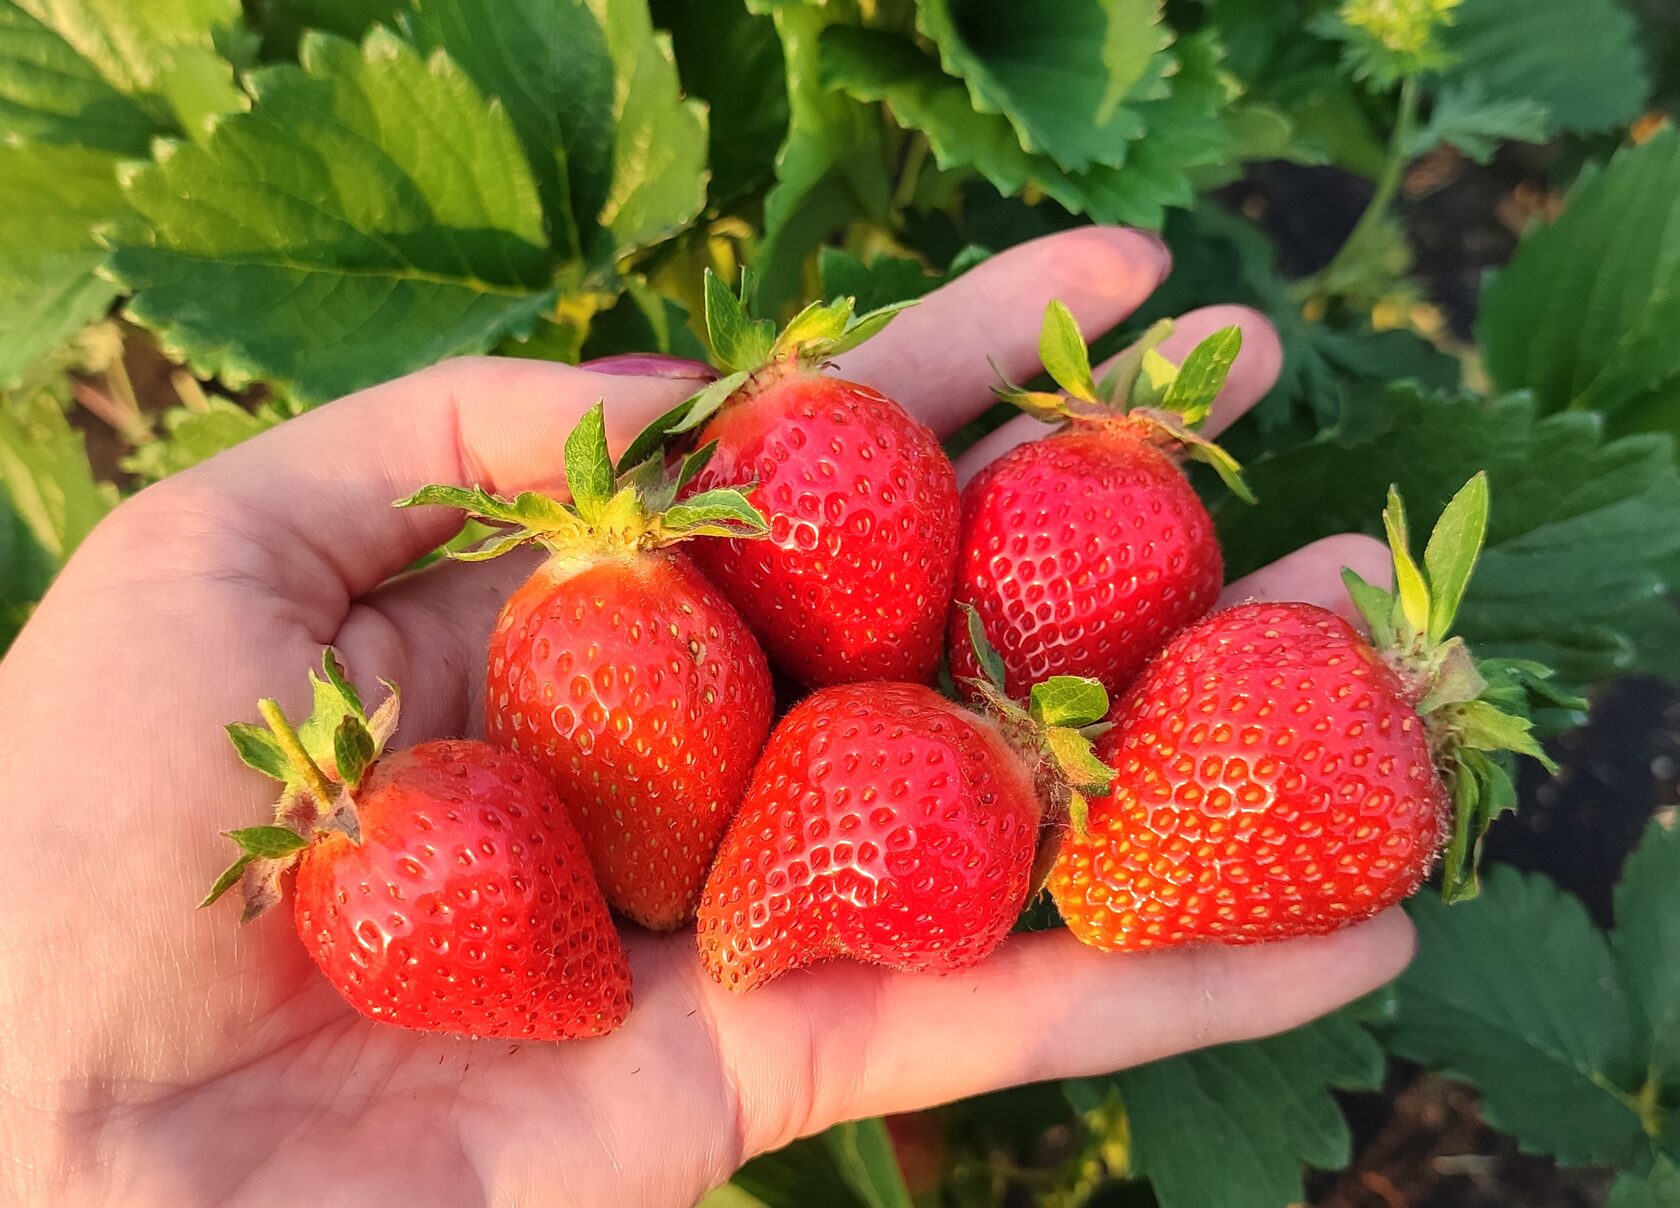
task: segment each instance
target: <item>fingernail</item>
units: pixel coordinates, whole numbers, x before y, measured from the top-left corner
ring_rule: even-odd
[[[1157,284],[1165,281],[1172,271],[1173,265],[1173,258],[1171,250],[1164,239],[1158,232],[1141,228],[1128,228],[1137,236],[1151,245],[1157,255],[1159,264],[1157,280]]]
[[[578,367],[600,373],[617,376],[644,376],[708,382],[717,379],[717,371],[702,362],[660,353],[626,353],[598,358],[581,363]]]

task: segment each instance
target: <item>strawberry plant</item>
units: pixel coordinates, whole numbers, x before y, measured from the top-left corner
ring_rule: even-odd
[[[1494,1158],[1623,1208],[1680,1203],[1679,876],[1673,817],[1643,800],[1594,803],[1645,835],[1625,861],[1612,920],[1594,919],[1542,869],[1473,868],[1478,846],[1498,855],[1512,805],[1556,825],[1533,769],[1550,756],[1569,766],[1584,708],[1630,675],[1649,700],[1679,675],[1680,164],[1674,19],[1651,0],[188,0],[166,5],[0,0],[0,649],[10,642],[80,542],[120,498],[337,397],[468,352],[690,379],[697,394],[614,461],[597,412],[563,452],[571,499],[435,489],[413,499],[481,516],[444,550],[470,558],[536,545],[548,555],[496,627],[483,700],[487,733],[517,753],[451,740],[383,751],[393,714],[363,708],[329,658],[311,721],[232,728],[240,757],[283,785],[273,819],[230,819],[239,859],[219,887],[268,907],[282,867],[298,868],[298,933],[334,985],[364,1013],[434,1030],[556,1038],[612,1029],[630,1008],[629,974],[606,908],[669,929],[699,913],[712,970],[753,984],[822,954],[933,968],[978,959],[1012,927],[1060,926],[1039,879],[1081,936],[1131,948],[1161,931],[1312,929],[1405,896],[1442,848],[1441,889],[1411,898],[1420,955],[1392,990],[1286,1034],[942,1108],[907,1122],[856,1121],[748,1163],[716,1206],[1144,1203],[1183,1208],[1349,1202],[1330,1173],[1381,1150],[1373,1131],[1400,1127],[1399,1093],[1445,1075],[1472,1089]],[[1215,814],[1140,735],[1169,727],[1207,659],[1264,692],[1372,698],[1353,725],[1387,727],[1393,767],[1362,788],[1409,804],[1367,835],[1382,877],[1328,878],[1292,846],[1271,898],[1237,903],[1196,896],[1197,855],[1158,885],[1152,854],[1206,839]],[[1160,230],[1174,270],[1118,332],[1086,334],[1053,307],[1038,379],[1002,384],[999,407],[942,443],[886,395],[846,380],[847,359],[900,308],[1034,237],[1095,221]],[[413,880],[412,832],[455,795],[494,795],[541,841],[439,876],[437,889],[532,894],[506,942],[534,969],[561,933],[576,937],[566,976],[459,997],[427,995],[475,976],[413,944],[416,966],[370,964],[351,891]],[[1387,596],[1352,582],[1375,645],[1333,615],[1286,603],[1219,611],[1221,587],[1319,538],[1357,530],[1404,545],[1391,487],[1414,514],[1452,520]],[[951,759],[974,773],[944,848],[895,853],[893,823],[836,798],[881,784],[804,785],[810,747],[851,726]],[[834,856],[837,824],[853,814],[884,870],[926,890],[938,950],[882,940],[898,899],[785,899],[761,872]],[[1186,311],[1231,302],[1264,311],[1282,344],[1277,385],[1226,432],[1207,414],[1240,337],[1217,335],[1174,366],[1151,350]],[[1065,429],[973,473],[961,455],[1021,409]],[[1121,705],[1107,734],[1077,701],[1008,706],[1036,683],[1089,674]],[[1278,790],[1279,823],[1333,830],[1338,820]],[[1463,1176],[1398,1188],[1413,1203],[1455,1204]],[[772,665],[815,693],[776,721]],[[1035,837],[1075,830],[1056,868],[1032,867]],[[633,678],[652,651],[677,668],[651,697]],[[1120,562],[1151,569],[1123,599],[1101,581]],[[1157,517],[1142,533],[1093,519],[1128,507]],[[451,837],[470,844],[488,822],[456,810]],[[1279,856],[1260,834],[1242,836],[1234,859]],[[1134,861],[1088,859],[1122,831]],[[587,692],[565,659],[593,644]],[[1093,757],[1132,781],[1096,791]],[[1179,753],[1219,744],[1217,717]],[[908,782],[892,810],[926,807]]]

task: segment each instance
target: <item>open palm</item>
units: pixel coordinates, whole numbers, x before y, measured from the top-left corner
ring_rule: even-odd
[[[655,937],[626,928],[637,1006],[621,1030],[602,1040],[546,1045],[419,1036],[363,1021],[317,975],[281,911],[239,930],[231,908],[191,909],[227,853],[216,831],[263,820],[269,789],[239,764],[219,731],[269,694],[301,713],[303,672],[330,642],[364,689],[387,677],[406,689],[399,744],[478,731],[486,638],[497,608],[530,564],[443,565],[393,579],[455,523],[437,509],[393,511],[391,501],[432,480],[508,491],[558,487],[560,440],[580,413],[601,397],[617,444],[691,391],[693,382],[614,376],[538,362],[464,359],[326,406],[134,497],[86,540],[0,668],[1,915],[8,928],[0,972],[0,1182],[18,1202],[154,1204],[688,1204],[745,1158],[840,1120],[924,1106],[1016,1082],[1093,1073],[1292,1026],[1392,978],[1411,953],[1409,926],[1395,913],[1321,940],[1119,957],[1084,949],[1063,932],[1015,936],[977,970],[941,979],[832,963],[736,998],[706,979],[689,934]],[[884,390],[945,435],[989,404],[990,358],[1017,380],[1035,373],[1038,320],[1048,298],[1062,297],[1090,334],[1119,324],[1164,278],[1170,261],[1157,240],[1131,231],[1089,227],[1018,247],[934,294],[844,360],[838,371]],[[1363,537],[1322,541],[1229,588],[1227,596],[1307,599],[1342,607],[1339,566],[1386,574],[1383,550]],[[1276,380],[1278,344],[1263,318],[1234,307],[1187,315],[1166,349],[1179,355],[1213,328],[1240,322],[1246,343],[1212,421],[1227,425]],[[958,465],[964,474],[1043,428],[1019,419],[985,440]]]

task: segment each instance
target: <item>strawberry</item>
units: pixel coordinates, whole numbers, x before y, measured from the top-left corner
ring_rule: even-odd
[[[1548,762],[1521,713],[1530,695],[1579,707],[1544,687],[1545,669],[1530,663],[1473,659],[1462,640],[1447,635],[1480,548],[1489,505],[1486,480],[1478,474],[1448,506],[1427,547],[1424,572],[1410,558],[1402,504],[1393,491],[1384,515],[1400,588],[1393,596],[1344,571],[1350,593],[1372,628],[1372,642],[1325,608],[1299,603],[1249,603],[1220,611],[1185,630],[1159,653],[1119,705],[1096,753],[1118,770],[1109,793],[1091,802],[1086,832],[1065,839],[1048,884],[1070,930],[1090,945],[1123,951],[1213,941],[1240,943],[1328,932],[1395,904],[1415,891],[1445,847],[1443,890],[1449,900],[1475,893],[1475,861],[1481,835],[1496,814],[1516,804],[1510,774],[1491,754],[1511,750]]]
[[[547,777],[523,757],[481,742],[442,739],[383,756],[380,751],[398,721],[396,689],[370,718],[329,648],[324,657],[325,680],[312,676],[316,705],[309,720],[296,729],[272,699],[258,705],[270,729],[239,723],[227,729],[243,761],[284,783],[273,824],[228,832],[243,852],[211,889],[206,906],[238,882],[244,888],[246,922],[280,901],[281,875],[295,865],[295,920],[299,936],[326,978],[352,1006],[368,1018],[422,1031],[540,1040],[601,1036],[621,1024],[631,1007],[630,970],[579,838]]]
[[[933,433],[892,400],[865,386],[819,374],[820,363],[881,330],[894,310],[853,318],[851,299],[807,307],[777,338],[770,323],[748,321],[741,299],[709,273],[706,280],[707,320],[717,358],[731,373],[698,395],[673,431],[700,429],[700,440],[718,442],[718,454],[696,475],[690,491],[740,485],[769,520],[768,540],[715,539],[696,543],[693,557],[736,603],[778,666],[811,687],[875,679],[930,682],[937,668],[956,555],[958,505],[954,471]]]
[[[737,612],[672,544],[700,534],[747,537],[764,532],[764,518],[735,490],[714,490],[673,501],[714,450],[703,447],[668,474],[657,427],[636,440],[616,471],[608,455],[601,407],[596,405],[567,440],[565,457],[571,505],[532,492],[507,501],[477,490],[430,486],[402,504],[446,504],[515,528],[467,557],[493,557],[529,540],[543,545],[552,555],[506,602],[490,636],[485,707],[486,734],[492,741],[528,755],[552,777],[574,818],[609,904],[631,919],[654,930],[672,930],[691,918],[714,851],[741,798],[771,722],[773,694],[766,658]]]
[[[991,716],[977,714],[916,683],[841,684],[818,690],[790,711],[772,733],[742,807],[720,847],[699,911],[699,945],[712,976],[731,990],[748,991],[788,971],[839,955],[904,971],[952,972],[976,965],[1004,939],[1029,896],[1040,824],[1048,814],[1083,805],[1080,791],[1105,786],[1111,770],[1093,761],[1085,728],[1107,711],[1107,695],[1092,681],[1059,676],[1034,690],[1029,711],[1019,709],[991,687],[983,691]]]
[[[1223,563],[1212,520],[1177,464],[1180,454],[1208,460],[1247,499],[1235,462],[1193,431],[1207,413],[1241,344],[1240,328],[1227,328],[1200,344],[1178,369],[1153,350],[1171,324],[1159,324],[1099,387],[1093,380],[1084,341],[1070,311],[1054,300],[1047,310],[1041,341],[1041,360],[1066,395],[1002,388],[998,394],[1029,412],[1064,425],[1056,434],[1021,445],[983,470],[964,490],[955,600],[979,610],[987,636],[1004,658],[1009,692],[1020,695],[1030,684],[1059,673],[1093,677],[1117,696],[1171,635],[1212,608],[1223,586]],[[950,641],[953,668],[958,677],[973,676],[976,666],[961,611],[952,611]]]

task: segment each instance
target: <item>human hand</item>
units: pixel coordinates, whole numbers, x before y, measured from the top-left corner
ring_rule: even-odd
[[[364,689],[387,677],[405,688],[400,744],[479,731],[486,637],[501,602],[531,565],[518,557],[391,577],[449,535],[455,520],[437,508],[398,512],[389,504],[427,482],[476,483],[503,494],[558,486],[561,438],[586,407],[603,397],[616,445],[691,392],[693,381],[614,376],[540,362],[462,359],[325,406],[134,497],[86,540],[0,667],[0,792],[10,833],[0,851],[0,913],[12,930],[0,964],[0,1181],[18,1202],[156,1204],[372,1203],[688,1204],[750,1156],[841,1120],[921,1107],[1019,1082],[1091,1074],[1295,1026],[1394,977],[1411,954],[1411,928],[1397,911],[1325,938],[1121,956],[1085,949],[1063,931],[1014,936],[976,970],[947,977],[903,975],[841,961],[787,977],[748,996],[730,996],[705,976],[690,933],[657,937],[625,928],[637,998],[629,1022],[608,1038],[553,1046],[408,1033],[363,1020],[321,979],[280,913],[238,929],[231,908],[192,910],[227,853],[216,831],[262,819],[269,789],[240,765],[219,730],[269,693],[300,714],[302,674],[331,643]],[[1086,227],[1007,251],[926,299],[840,363],[840,373],[884,390],[944,436],[990,404],[988,355],[1018,381],[1035,374],[1038,325],[1047,299],[1060,296],[1092,335],[1120,323],[1164,278],[1170,259],[1155,239],[1131,231]],[[1227,588],[1226,598],[1299,598],[1347,610],[1337,571],[1348,564],[1374,582],[1387,575],[1386,551],[1365,537],[1322,540]],[[1213,329],[1240,322],[1246,342],[1208,427],[1223,428],[1269,389],[1281,359],[1274,332],[1252,311],[1220,306],[1186,316],[1164,350],[1176,358]],[[962,476],[1042,427],[1017,419],[959,461]]]

